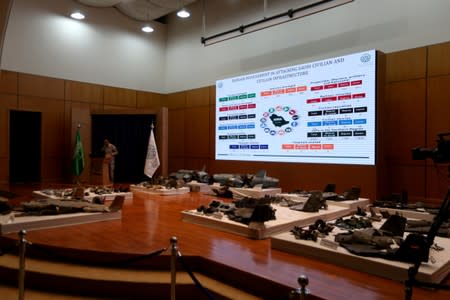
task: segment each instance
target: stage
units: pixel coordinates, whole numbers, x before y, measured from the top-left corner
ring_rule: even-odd
[[[182,211],[195,209],[201,205],[206,205],[215,197],[193,192],[183,195],[175,195],[168,197],[135,192],[131,200],[124,203],[121,219],[108,221],[32,231],[26,234],[27,240],[40,247],[49,249],[66,257],[88,263],[108,262],[141,255],[164,248],[170,248],[170,237],[177,237],[178,250],[196,268],[196,272],[205,273],[211,277],[218,276],[220,280],[265,293],[271,289],[277,292],[280,299],[287,295],[279,294],[299,287],[297,281],[300,275],[308,275],[311,294],[319,298],[328,299],[403,299],[403,283],[309,258],[291,254],[272,248],[270,239],[257,240],[182,221]],[[414,299],[449,299],[450,291],[433,291],[414,288]],[[30,199],[33,190],[44,188],[14,186],[9,189],[20,196],[15,201]],[[157,268],[169,268],[170,252],[166,251],[148,265]],[[19,239],[16,233],[12,233],[2,236],[3,242]],[[445,282],[450,282],[448,277]]]

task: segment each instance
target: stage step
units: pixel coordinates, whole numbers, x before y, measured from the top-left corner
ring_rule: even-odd
[[[171,275],[169,271],[156,271],[139,269],[102,267],[81,265],[27,258],[26,263],[25,288],[25,299],[120,299],[170,299],[170,285]],[[18,299],[17,283],[19,260],[15,255],[6,254],[0,257],[0,273],[2,279],[9,278],[9,280],[2,280],[3,286],[0,286],[0,291],[3,299]],[[195,274],[200,283],[206,288],[218,299],[241,299],[246,300],[261,299],[229,285],[200,274]],[[196,287],[187,273],[179,270],[176,275],[176,299],[208,299],[205,295]]]

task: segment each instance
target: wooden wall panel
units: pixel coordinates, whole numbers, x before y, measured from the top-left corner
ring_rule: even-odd
[[[428,76],[449,75],[450,73],[450,42],[446,42],[448,43],[444,43],[428,46]]]
[[[183,166],[184,169],[195,170],[202,170],[205,166],[205,170],[208,171],[209,169],[209,160],[207,157],[197,158],[190,157],[186,157],[185,159],[184,168]]]
[[[163,107],[164,105],[164,95],[163,95],[156,93],[139,91],[137,93],[137,108],[156,108]]]
[[[377,112],[376,117],[376,157],[377,187],[376,186],[378,199],[382,195],[387,194],[390,192],[385,178],[387,173],[385,157],[386,155],[386,148],[384,142],[384,129],[383,131],[385,113],[384,113],[386,97],[385,83],[386,81],[386,54],[378,50],[377,55],[377,74],[376,107]]]
[[[450,133],[450,75],[437,77],[429,78],[428,88],[427,109],[426,113],[427,121],[427,139],[426,144],[428,147],[432,147],[436,146],[437,134],[442,133]]]
[[[166,100],[164,106],[170,108],[168,109],[177,108],[184,108],[186,105],[186,92],[178,92],[176,93],[168,94],[165,100]]]
[[[200,88],[186,91],[186,107],[203,106],[209,106],[210,102],[209,91],[211,90],[207,87],[202,87],[204,88]]]
[[[166,177],[168,176],[169,164],[168,154],[169,144],[169,110],[165,107],[161,107],[157,113],[157,120],[158,122],[156,130],[156,143],[158,144],[158,148],[160,163],[160,171],[157,173]]]
[[[111,87],[104,87],[104,105],[125,107],[136,108],[136,96],[137,92],[133,90],[121,88]]]
[[[215,122],[216,114],[216,97],[215,86],[211,86],[209,87],[210,107],[210,111],[209,115],[210,125],[211,130],[210,131],[210,149],[209,151],[210,155],[210,159],[213,160],[215,159],[215,136],[216,126]]]
[[[426,79],[418,79],[393,83],[386,85],[386,97],[382,113],[384,122],[383,127],[383,140],[386,156],[388,160],[396,160],[400,162],[410,162],[412,158],[411,153],[412,148],[425,144],[425,131],[426,121],[424,112],[426,108]]]
[[[170,109],[168,112],[169,125],[168,123],[169,131],[169,138],[168,145],[169,161],[174,157],[184,157],[185,149],[185,132],[184,128],[185,124],[185,113],[184,109]]]
[[[71,173],[72,165],[73,149],[72,140],[71,133],[72,135],[72,130],[71,126],[72,122],[72,106],[75,105],[82,105],[82,104],[86,105],[86,103],[75,102],[69,101],[65,101],[64,112],[64,139],[63,143],[64,153],[63,158],[64,178],[64,182],[70,182],[72,177],[72,171]]]
[[[280,164],[268,162],[267,163],[259,162],[232,161],[224,160],[212,160],[210,163],[210,168],[209,172],[214,173],[233,173],[250,174],[258,172],[260,170],[267,170],[267,175],[269,176],[276,177],[278,173],[277,167],[285,166],[285,164]]]
[[[129,108],[131,107],[120,106],[108,105],[104,105],[101,110],[108,111],[112,111],[110,112],[117,111],[124,111],[125,108],[128,111],[134,111],[136,110]]]
[[[9,94],[0,94],[0,183],[4,183],[9,182],[9,113],[10,109],[17,109],[17,96]]]
[[[389,82],[414,79],[426,77],[426,63],[427,47],[422,47],[413,49],[395,52],[386,54],[386,81]]]
[[[426,189],[426,196],[427,202],[431,203],[437,206],[440,206],[450,186],[450,182],[449,175],[450,169],[449,171],[450,164],[436,164],[428,163],[427,166],[426,180],[427,184]]]
[[[18,76],[16,72],[6,71],[0,71],[0,93],[11,94],[17,94],[17,88]]]
[[[259,162],[218,161],[211,161],[209,172],[216,173],[254,173],[260,170],[267,170],[267,176],[275,177],[279,179],[282,190],[288,192],[298,189],[311,190],[322,190],[327,183],[335,183],[337,191],[341,193],[353,186],[360,186],[362,193],[362,197],[366,197],[372,200],[376,198],[376,168],[372,166],[331,165],[315,164],[307,164]]]
[[[4,1],[0,1],[0,31],[4,31],[6,27],[9,13],[9,7],[12,2],[12,0],[2,0]]]
[[[72,130],[71,132],[77,128],[78,124],[90,130],[91,120],[91,108],[89,104],[81,103],[73,103],[71,106],[71,113],[70,120],[71,122],[70,127]],[[72,137],[75,137],[74,133]]]
[[[172,157],[169,155],[168,173],[175,172],[178,170],[183,169],[187,169],[184,157]]]
[[[403,190],[408,191],[409,202],[414,203],[418,201],[424,201],[426,194],[425,187],[426,189],[426,181],[425,162],[420,161],[413,164],[397,164],[393,163],[388,165],[389,174],[388,178],[388,182],[390,186],[391,193],[399,193]]]
[[[326,184],[331,183],[336,184],[337,192],[342,193],[354,186],[361,187],[361,197],[368,198],[372,200],[376,199],[376,167],[370,166],[333,165],[327,165],[321,164],[317,165],[311,164],[287,164],[285,165],[277,166],[277,172],[269,173],[279,176],[283,188],[289,191],[296,189],[317,190],[323,190]]]
[[[426,138],[426,120],[424,112],[426,108],[426,79],[418,79],[391,83],[386,85],[386,96],[384,104],[383,115],[383,142],[385,165],[384,171],[383,186],[389,187],[382,192],[397,193],[405,190],[411,195],[423,199],[424,195],[425,177],[425,162],[412,160],[412,154],[411,150],[415,147],[425,144]]]
[[[17,96],[13,95],[4,94],[0,94],[0,157],[8,156],[9,150],[9,110],[12,109],[17,108]]]
[[[64,90],[64,79],[59,79],[28,74],[20,73],[18,75],[18,94],[24,96],[28,96],[45,98],[50,99],[59,99],[63,100],[65,95]]]
[[[185,168],[192,169],[201,169],[204,167],[208,168],[210,155],[210,143],[215,141],[210,141],[210,132],[214,127],[210,127],[210,102],[209,87],[205,87],[186,91],[186,100],[185,117],[185,138],[186,144],[184,153],[185,157]]]
[[[426,148],[435,148],[437,145],[437,134],[444,133],[450,133],[450,75],[446,75],[444,76],[432,77],[428,79],[427,116],[427,133]],[[443,198],[449,186],[450,180],[449,181],[450,164],[435,164],[431,159],[427,159],[427,198],[438,200]],[[444,138],[450,140],[450,135]]]
[[[74,81],[65,81],[65,99],[69,101],[76,101],[90,103],[103,104],[103,86],[95,84],[92,84]]]
[[[42,112],[41,139],[42,146],[41,163],[41,181],[57,181],[63,178],[62,160],[64,156],[64,102],[54,99],[39,98],[24,96],[19,96],[19,109],[31,111]]]
[[[9,183],[9,157],[1,157],[0,155],[0,185],[7,184]]]
[[[193,107],[185,109],[185,115],[186,117],[184,125],[185,131],[185,143],[186,141],[185,154],[186,156],[195,157],[202,157],[209,158],[209,149],[210,139],[209,141],[210,133],[209,110],[209,106],[205,106],[203,107]]]

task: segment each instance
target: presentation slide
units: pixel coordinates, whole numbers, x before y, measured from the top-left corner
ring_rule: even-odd
[[[216,148],[215,159],[220,160],[263,161],[279,162],[375,165],[376,91],[376,50],[368,50],[363,52],[282,68],[220,80],[216,81]]]

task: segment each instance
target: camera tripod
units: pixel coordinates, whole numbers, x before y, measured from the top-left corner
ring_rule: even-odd
[[[449,219],[450,195],[450,186],[440,208],[438,213],[435,217],[427,236],[425,236],[418,234],[409,234],[404,242],[407,243],[410,253],[416,253],[414,265],[408,269],[408,278],[405,282],[405,300],[411,300],[413,292],[413,286],[450,290],[450,285],[438,284],[420,281],[415,278],[418,272],[418,270],[422,261],[428,261],[429,248],[434,244],[434,240],[442,223]],[[426,259],[424,259],[424,253],[426,253]]]

